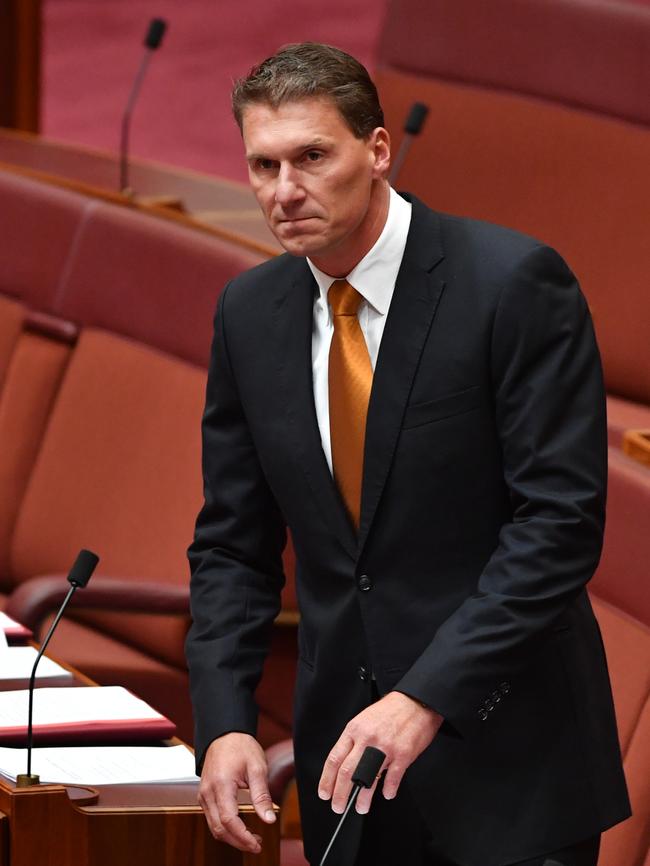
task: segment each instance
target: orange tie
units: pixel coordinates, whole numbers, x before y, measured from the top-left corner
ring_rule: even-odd
[[[329,355],[329,411],[333,469],[334,477],[354,525],[358,530],[360,520],[361,494],[366,421],[373,374],[367,346],[356,315],[363,298],[346,280],[336,280],[329,289],[328,298],[333,314],[334,330]]]

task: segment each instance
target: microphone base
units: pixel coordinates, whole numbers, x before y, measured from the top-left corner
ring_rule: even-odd
[[[22,774],[18,774],[16,778],[16,787],[23,788],[35,786],[40,784],[40,776],[36,774],[28,774],[24,773]]]

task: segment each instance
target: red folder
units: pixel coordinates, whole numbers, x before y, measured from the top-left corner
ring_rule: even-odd
[[[40,745],[53,744],[82,744],[91,743],[114,744],[127,742],[131,743],[165,739],[173,736],[176,730],[176,724],[161,715],[158,719],[94,720],[81,723],[70,722],[46,725],[33,725],[33,743]],[[26,747],[27,725],[22,726],[0,728],[0,745],[5,746]]]

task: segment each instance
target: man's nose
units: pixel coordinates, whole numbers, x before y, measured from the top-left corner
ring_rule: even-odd
[[[295,168],[290,165],[282,164],[277,176],[275,195],[276,202],[282,206],[287,206],[295,203],[301,200],[304,196],[304,191],[299,182]]]

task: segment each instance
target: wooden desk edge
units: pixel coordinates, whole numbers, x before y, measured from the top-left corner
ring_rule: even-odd
[[[12,163],[0,162],[0,171],[25,177],[119,206],[130,208],[149,215],[167,220],[204,233],[270,258],[278,255],[279,251],[271,246],[229,229],[200,221],[190,213],[186,213],[170,208],[147,204],[143,204],[120,193],[35,169]],[[232,215],[236,217],[238,211],[232,211]]]

